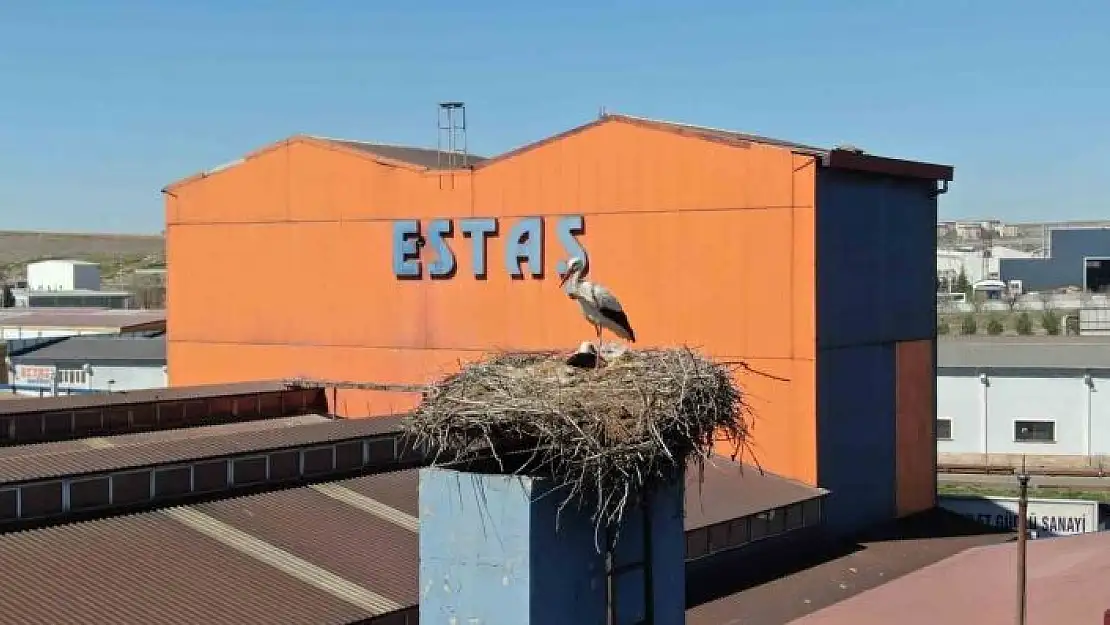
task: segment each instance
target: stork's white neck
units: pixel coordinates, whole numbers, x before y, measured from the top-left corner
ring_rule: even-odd
[[[569,274],[563,289],[568,293],[572,294],[577,290],[581,282],[581,275],[583,271],[583,267],[579,266],[572,269]]]

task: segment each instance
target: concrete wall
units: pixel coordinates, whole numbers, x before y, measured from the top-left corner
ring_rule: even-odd
[[[419,492],[421,516],[420,539],[420,622],[425,623],[481,623],[491,625],[556,625],[605,622],[605,562],[596,547],[594,523],[573,505],[558,513],[561,497],[549,494],[543,482],[523,477],[466,473],[430,468],[421,470]],[[655,623],[682,623],[684,619],[685,542],[683,528],[681,483],[658,498],[652,516]],[[644,584],[638,573],[626,573],[618,581],[618,624],[631,625],[644,619]],[[617,566],[642,559],[642,525],[637,514],[629,517],[617,550]]]
[[[817,328],[818,485],[831,490],[827,503],[827,523],[832,531],[853,529],[933,506],[935,499],[935,456],[932,432],[934,395],[936,201],[933,182],[900,180],[837,170],[820,170],[817,182],[816,253]]]
[[[1082,371],[1062,372],[1025,372],[1021,375],[1006,375],[1003,371],[987,372],[985,385],[975,373],[947,374],[942,372],[938,379],[938,418],[952,419],[952,440],[937,440],[937,451],[948,454],[1010,454],[1086,456],[1110,454],[1110,372],[1094,373],[1088,386]],[[1054,420],[1056,439],[1054,443],[1016,442],[1014,434],[1014,420]]]
[[[1068,286],[1083,286],[1085,275],[1084,257],[1091,256],[1110,257],[1110,229],[1100,228],[1085,229],[1054,230],[1050,232],[1050,251],[1051,257],[1034,259],[1000,259],[999,264],[1000,278],[1005,281],[1016,279],[1022,280],[1025,290],[1045,290]]]

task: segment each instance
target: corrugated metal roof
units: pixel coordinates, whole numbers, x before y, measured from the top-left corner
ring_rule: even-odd
[[[47,625],[196,623],[238,625],[345,624],[372,616],[361,608],[204,535],[162,513],[155,512],[4,535],[0,535],[0,551],[4,564],[0,573],[4,592],[0,594],[0,620],[14,619],[21,623]],[[326,533],[327,519],[315,519],[309,510],[298,518],[289,516],[287,522],[302,521]],[[372,560],[363,544],[357,551]]]
[[[691,530],[742,517],[813,498],[825,493],[824,489],[816,489],[770,473],[761,473],[756,467],[740,465],[723,458],[717,458],[711,467],[707,464],[704,481],[698,486],[699,476],[695,470],[687,472],[685,498],[685,528]],[[378,474],[333,482],[358,493],[376,498],[387,505],[409,515],[418,516],[418,469]]]
[[[60,308],[9,308],[0,310],[0,327],[71,328],[109,328],[121,330],[136,326],[161,322],[165,324],[166,316],[165,310],[132,310],[102,309]]]
[[[693,470],[688,471],[686,477],[686,529],[711,525],[716,523],[754,514],[774,508],[812,499],[827,492],[774,474],[763,472],[756,467],[740,464],[721,457],[716,457],[706,464],[702,476]]]
[[[406,607],[418,603],[418,533],[309,488],[296,488],[256,496],[212,502],[193,506],[197,510],[239,528],[264,541],[321,567]]]
[[[419,539],[416,525],[419,470],[405,470],[52,528],[0,534],[0,550],[6,565],[0,569],[0,583],[5,589],[0,609],[29,623],[168,623],[172,622],[249,623],[344,623],[373,616],[375,605],[412,606],[418,602]],[[706,479],[703,495],[743,514],[752,510],[741,489],[725,483],[738,476],[722,472]],[[769,480],[769,486],[787,482],[749,469],[737,481],[748,484]],[[692,490],[687,497],[687,509],[693,507],[701,494]],[[686,527],[701,522],[696,515],[690,515]],[[787,489],[786,500],[795,498],[795,490]],[[296,609],[287,610],[287,601],[296,603]]]
[[[445,169],[449,168],[450,159],[455,158],[454,163],[459,163],[460,155],[449,155],[436,149],[393,145],[353,140],[318,137],[314,137],[334,144],[380,156],[392,160],[403,162],[430,169]],[[468,154],[466,158],[468,165],[476,165],[486,160],[484,157]]]
[[[130,391],[120,391],[112,393],[75,395],[58,397],[21,399],[0,402],[0,415],[12,415],[71,410],[106,406],[131,405],[143,403],[166,402],[270,392],[286,390],[289,386],[281,381],[265,381],[176,387]]]
[[[742,143],[756,143],[781,147],[796,151],[820,155],[826,154],[831,150],[806,144],[737,131],[679,122],[642,117],[624,114],[607,114],[607,118],[657,126],[681,133],[687,133],[715,139],[720,139]]]
[[[1110,369],[1110,337],[1095,336],[1055,337],[1023,337],[955,338],[938,340],[938,368],[995,369]]]
[[[279,429],[329,421],[327,417],[312,414],[232,423],[179,428],[149,432],[24,445],[0,446],[0,459],[17,457],[44,456],[85,451],[92,449],[127,448],[170,441],[196,440],[213,436],[240,435],[266,430]]]
[[[211,436],[190,440],[165,440],[147,444],[71,451],[47,455],[31,455],[0,457],[0,482],[19,482],[110,471],[156,464],[181,462],[204,457],[213,457],[294,446],[329,442],[398,431],[398,418],[377,418],[371,419],[333,421],[257,431],[248,437],[233,433]]]
[[[36,348],[31,349],[9,358],[15,364],[87,363],[91,365],[102,364],[146,364],[152,366],[166,364],[166,337],[99,335],[71,337]]]

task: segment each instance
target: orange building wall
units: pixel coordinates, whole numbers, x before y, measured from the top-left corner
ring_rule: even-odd
[[[172,186],[167,195],[169,374],[172,385],[302,376],[313,378],[415,383],[439,376],[492,349],[572,348],[593,337],[592,329],[560,290],[554,268],[562,252],[548,218],[544,279],[510,280],[503,267],[504,238],[491,238],[487,249],[488,280],[471,275],[471,241],[457,233],[449,242],[458,259],[458,274],[450,280],[398,280],[392,270],[392,222],[397,219],[500,217],[503,237],[515,217],[583,214],[586,232],[578,238],[590,256],[590,277],[611,287],[622,300],[642,346],[689,344],[723,359],[743,359],[755,372],[739,375],[755,414],[755,453],[763,468],[813,484],[816,480],[814,262],[814,160],[770,145],[730,146],[609,120],[469,172],[439,174],[400,164],[381,164],[370,157],[309,139],[289,140],[253,155],[237,166]],[[417,399],[413,395],[346,392],[336,402],[342,414],[358,416],[408,409]]]

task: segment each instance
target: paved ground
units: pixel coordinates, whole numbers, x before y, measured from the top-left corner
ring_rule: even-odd
[[[699,604],[687,611],[687,625],[782,625],[973,547],[1008,542],[1013,538],[1010,533],[999,533],[956,515],[940,510],[936,510],[895,522],[848,543],[831,547],[823,553],[811,553],[800,560],[787,562],[769,559],[762,579],[727,580],[734,588],[702,588],[703,593],[715,592],[718,598],[689,596],[689,603]]]
[[[1016,611],[1016,548],[1011,544],[971,549],[885,585],[798,620],[791,625],[926,625],[973,623],[977,625],[1008,625],[1014,622]],[[1028,546],[1027,573],[1027,622],[1033,625],[1078,625],[1103,623],[1103,613],[1110,608],[1106,581],[1110,573],[1110,558],[1105,557],[1110,545],[1106,533],[1099,532],[1077,536],[1031,541]]]

